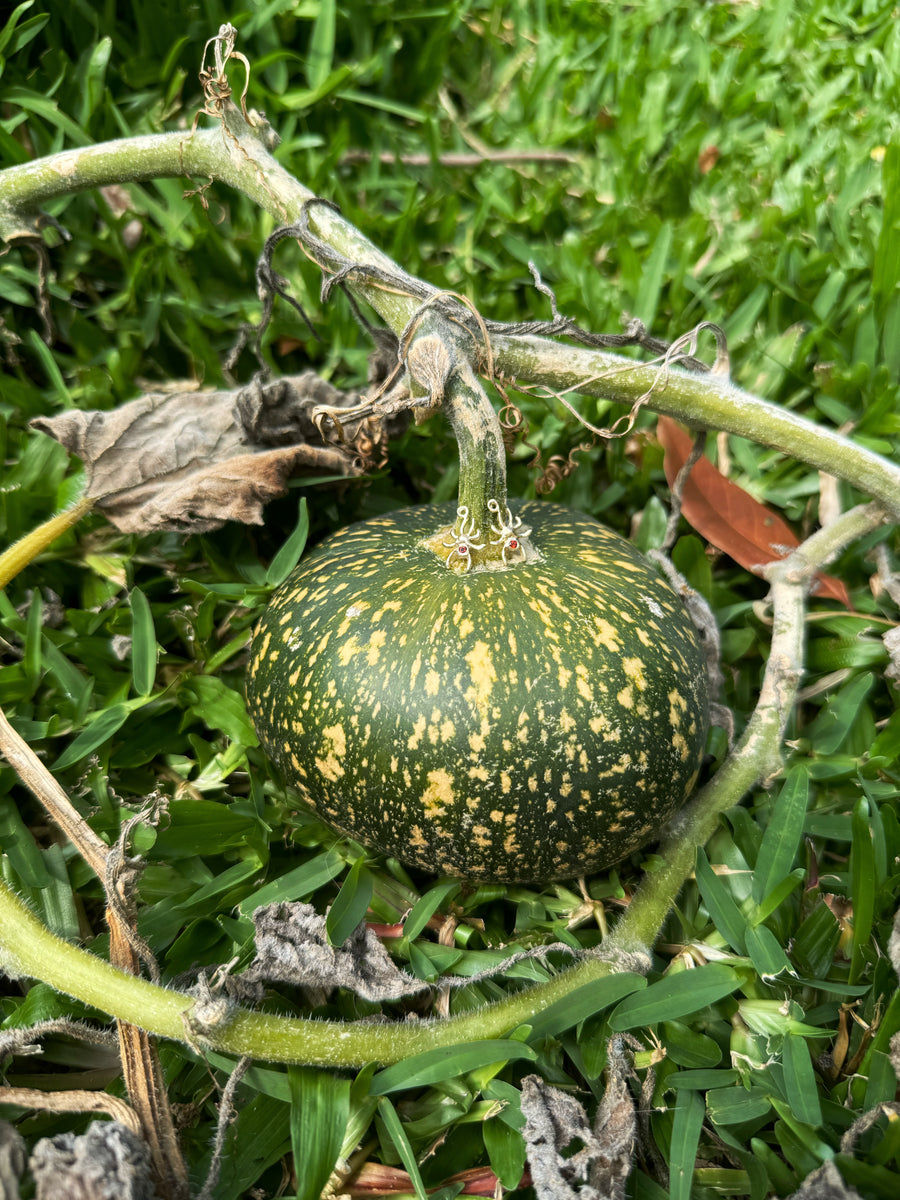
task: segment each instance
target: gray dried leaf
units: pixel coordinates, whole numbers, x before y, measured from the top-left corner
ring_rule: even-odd
[[[345,987],[365,999],[377,1002],[393,1000],[427,990],[429,986],[395,967],[378,937],[362,923],[340,948],[328,944],[325,919],[311,905],[301,902],[265,905],[254,913],[256,957],[247,970],[226,980],[226,989],[231,996],[244,1002],[262,999],[267,983],[279,983],[329,991],[336,986]]]
[[[84,461],[87,477],[87,494],[123,533],[168,530],[202,532],[218,528],[227,520],[260,525],[264,503],[285,492],[288,479],[297,472],[358,476],[383,456],[386,435],[377,419],[349,423],[344,429],[348,441],[340,446],[324,444],[311,419],[312,409],[324,404],[339,408],[358,404],[362,396],[337,390],[312,372],[228,391],[179,391],[148,393],[109,412],[73,410],[31,422],[33,427],[53,437]]]
[[[114,1030],[98,1029],[80,1021],[58,1018],[39,1022],[32,1026],[13,1028],[0,1032],[0,1065],[7,1056],[39,1055],[43,1052],[39,1044],[41,1038],[54,1034],[60,1034],[115,1051],[118,1049],[118,1037]]]
[[[895,916],[892,932],[888,944],[888,952],[891,963],[897,975],[900,976],[900,910],[899,908]]]
[[[24,1140],[14,1126],[5,1121],[0,1121],[0,1200],[19,1200],[19,1182],[24,1172],[27,1160],[27,1154]]]
[[[880,1103],[857,1118],[850,1127],[841,1137],[840,1146],[841,1153],[847,1155],[853,1155],[858,1140],[874,1126],[882,1116],[891,1117],[900,1116],[900,1103],[891,1101]]]
[[[229,1127],[239,1114],[235,1105],[235,1096],[240,1083],[253,1061],[249,1056],[239,1060],[232,1071],[222,1093],[219,1105],[213,1153],[205,1183],[197,1196],[197,1200],[211,1200],[216,1189],[225,1155],[226,1138]]]
[[[608,1044],[608,1077],[606,1090],[594,1122],[594,1135],[601,1148],[590,1170],[589,1181],[603,1200],[624,1200],[626,1183],[632,1167],[636,1130],[636,1112],[627,1081],[634,1071],[623,1037],[613,1037]]]
[[[464,976],[442,975],[439,984],[453,988],[464,987],[503,975],[512,967],[524,961],[538,961],[542,966],[547,966],[550,953],[557,952],[578,959],[589,956],[589,952],[558,942],[514,953],[494,965],[472,974]]]
[[[117,1122],[92,1123],[83,1135],[64,1133],[37,1143],[28,1163],[36,1184],[36,1200],[58,1200],[61,1196],[69,1200],[157,1200],[150,1172],[150,1158],[147,1146],[136,1134]]]
[[[626,1181],[631,1169],[636,1127],[635,1108],[627,1083],[632,1067],[622,1038],[612,1038],[609,1045],[609,1077],[606,1091],[592,1129],[582,1106],[574,1098],[547,1084],[537,1076],[528,1076],[523,1081],[521,1105],[526,1121],[524,1133],[532,1179],[538,1200],[624,1200]]]
[[[834,1162],[828,1159],[823,1165],[806,1177],[800,1188],[788,1200],[861,1200],[859,1193],[845,1182]]]
[[[594,1137],[583,1108],[574,1098],[547,1084],[537,1076],[528,1076],[523,1080],[521,1106],[526,1122],[523,1133],[526,1143],[526,1154],[538,1200],[602,1200],[587,1182],[595,1150]],[[567,1154],[575,1142],[582,1142],[582,1148]]]
[[[900,686],[900,625],[889,630],[882,638],[890,659],[890,664],[885,671],[885,675],[893,681],[896,686]]]

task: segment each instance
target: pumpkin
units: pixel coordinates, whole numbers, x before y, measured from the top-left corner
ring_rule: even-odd
[[[482,404],[480,418],[489,436],[472,435],[473,384],[458,360],[446,374],[468,380],[463,422],[460,505],[413,507],[347,527],[317,546],[273,596],[253,638],[247,688],[250,712],[267,755],[324,821],[365,845],[424,869],[477,881],[541,881],[582,875],[612,864],[649,839],[692,792],[704,751],[708,721],[707,671],[695,631],[674,591],[627,541],[587,516],[544,501],[506,505],[501,438]]]
[[[514,570],[454,573],[423,544],[443,513],[425,505],[354,525],[323,542],[276,592],[257,630],[251,656],[247,698],[264,750],[325,821],[364,844],[426,869],[476,880],[538,880],[580,875],[613,863],[648,839],[692,791],[704,749],[707,725],[706,669],[694,630],[674,593],[629,543],[590,518],[551,503],[523,503],[515,515],[532,529],[543,558]]]

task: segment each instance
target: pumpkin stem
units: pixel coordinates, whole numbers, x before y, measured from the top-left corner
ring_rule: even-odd
[[[431,309],[420,320],[405,357],[413,396],[427,396],[429,405],[425,417],[440,406],[446,414],[458,444],[460,464],[459,503],[456,522],[438,530],[423,543],[446,562],[449,569],[461,574],[473,569],[504,569],[541,558],[529,539],[531,532],[507,506],[506,457],[501,424],[472,364],[473,335],[465,326]]]

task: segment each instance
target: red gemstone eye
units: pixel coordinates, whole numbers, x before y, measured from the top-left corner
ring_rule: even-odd
[[[469,550],[468,546],[464,544],[460,544],[458,547],[458,551],[460,555],[464,556],[468,554]]]
[[[510,549],[514,550],[518,548],[519,544],[517,539],[511,538],[508,544]]]

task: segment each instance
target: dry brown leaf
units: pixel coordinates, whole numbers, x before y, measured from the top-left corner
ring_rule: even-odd
[[[710,172],[720,159],[721,153],[717,145],[712,144],[705,147],[698,155],[698,168],[701,174],[705,175]]]
[[[379,459],[384,447],[382,429],[357,421],[344,427],[347,445],[324,445],[310,417],[315,406],[349,407],[363,399],[358,393],[343,393],[310,372],[230,391],[183,391],[148,393],[109,412],[74,410],[32,421],[33,427],[52,436],[85,462],[88,495],[117,528],[126,533],[165,530],[205,532],[232,520],[261,525],[263,505],[286,490],[288,479],[297,472],[358,476]]]
[[[701,457],[690,473],[683,493],[682,512],[685,518],[708,542],[728,555],[747,570],[759,575],[762,566],[785,557],[800,544],[792,529],[779,515],[756,500],[743,489],[722,475],[707,458]],[[673,419],[660,415],[658,423],[658,437],[665,451],[664,469],[670,488],[691,451],[692,439]],[[843,581],[819,572],[812,590],[816,596],[832,598],[852,610],[849,594]]]
[[[74,1113],[78,1114],[99,1113],[107,1115],[138,1138],[141,1133],[140,1121],[133,1108],[123,1099],[103,1092],[81,1089],[72,1089],[52,1091],[26,1087],[0,1086],[0,1104],[57,1113]]]
[[[588,1179],[600,1196],[615,1200],[624,1200],[626,1185],[632,1166],[637,1128],[635,1107],[628,1085],[628,1077],[633,1074],[632,1063],[623,1037],[613,1037],[608,1044],[607,1086],[594,1122],[594,1133],[601,1148]]]
[[[404,1170],[376,1163],[366,1163],[348,1182],[342,1185],[340,1194],[355,1197],[387,1197],[400,1194],[406,1195],[413,1191],[413,1183],[408,1173]],[[464,1186],[459,1195],[466,1196],[494,1197],[497,1193],[498,1180],[496,1174],[488,1167],[475,1167],[458,1173],[443,1181],[441,1187],[463,1182]],[[519,1186],[528,1186],[529,1179],[527,1173]]]

